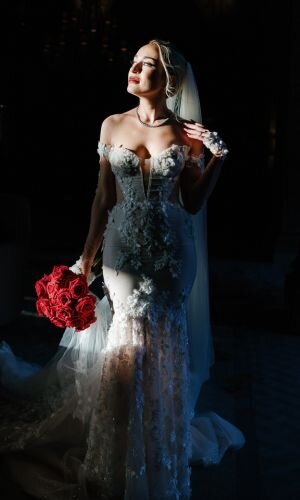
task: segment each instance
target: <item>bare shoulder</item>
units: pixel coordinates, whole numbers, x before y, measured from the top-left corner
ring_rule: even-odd
[[[104,119],[101,125],[100,134],[100,141],[107,144],[110,144],[112,135],[115,128],[118,124],[120,121],[120,114],[116,114],[108,116]]]
[[[134,110],[130,110],[123,113],[121,113],[110,115],[103,120],[100,131],[100,141],[107,144],[111,144],[111,140],[116,130],[126,122],[131,119],[134,113]]]

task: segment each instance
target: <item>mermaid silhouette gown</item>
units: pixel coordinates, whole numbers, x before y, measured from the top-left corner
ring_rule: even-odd
[[[34,497],[52,499],[108,499],[116,497],[135,500],[160,499],[190,499],[190,476],[193,459],[201,460],[204,465],[220,462],[227,448],[240,448],[244,443],[244,436],[236,427],[212,412],[195,418],[189,399],[189,343],[187,323],[187,303],[196,274],[196,256],[191,217],[179,202],[179,178],[181,171],[197,159],[189,156],[189,147],[174,144],[149,160],[149,176],[144,175],[139,157],[127,148],[99,143],[98,152],[103,161],[109,161],[116,180],[117,202],[109,214],[103,241],[103,275],[108,294],[96,306],[97,322],[80,334],[69,328],[65,331],[57,353],[44,368],[31,366],[16,358],[8,346],[4,344],[0,352],[3,385],[14,395],[7,403],[8,421],[1,426],[1,453],[6,459],[15,481]]]

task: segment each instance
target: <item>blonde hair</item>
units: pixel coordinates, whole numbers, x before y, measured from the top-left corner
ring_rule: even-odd
[[[185,73],[186,71],[187,61],[181,52],[172,44],[170,42],[157,39],[152,39],[154,40],[149,41],[149,44],[155,45],[159,51],[160,59],[164,68],[166,75],[166,93],[167,97],[173,97],[180,91]]]

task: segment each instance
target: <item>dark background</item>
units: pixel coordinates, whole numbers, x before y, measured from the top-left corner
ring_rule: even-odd
[[[299,128],[296,99],[299,77],[296,68],[298,40],[296,15],[299,8],[296,2],[277,3],[268,1],[217,0],[213,1],[198,0],[182,2],[178,8],[171,1],[131,2],[116,1],[20,0],[13,1],[1,1],[0,20],[1,54],[0,102],[1,106],[1,192],[21,195],[28,200],[30,208],[32,248],[43,250],[66,248],[79,255],[87,232],[90,210],[98,175],[97,143],[102,119],[110,114],[124,111],[137,103],[126,91],[129,60],[140,45],[155,37],[171,40],[180,47],[192,64],[198,83],[204,123],[208,128],[217,130],[230,149],[220,180],[208,204],[209,254],[223,257],[260,260],[271,260],[279,240],[298,239],[299,202],[296,187],[299,182],[298,159],[293,156]]]

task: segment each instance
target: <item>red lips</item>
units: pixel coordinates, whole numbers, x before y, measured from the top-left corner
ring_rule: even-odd
[[[129,82],[139,83],[139,79],[138,79],[134,77],[129,77],[128,79],[128,83]]]

